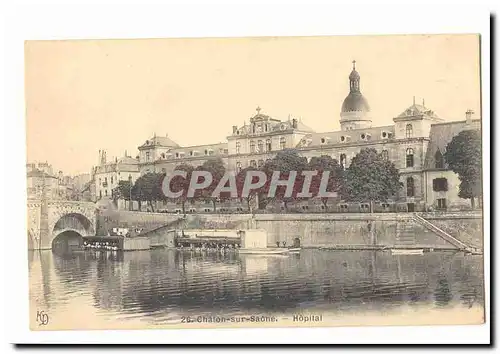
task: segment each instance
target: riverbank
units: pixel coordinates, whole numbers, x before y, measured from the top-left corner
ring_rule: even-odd
[[[216,229],[220,230],[263,229],[268,233],[268,246],[275,246],[277,242],[292,245],[295,238],[299,238],[303,248],[365,249],[409,248],[456,249],[450,243],[414,220],[412,213],[356,213],[266,214],[187,214],[184,218],[183,215],[124,211],[102,212],[98,217],[101,232],[106,232],[114,227],[143,228],[145,232],[170,225],[172,229]],[[422,213],[421,216],[460,241],[477,249],[482,249],[483,241],[482,214],[478,212],[444,212],[442,213]]]

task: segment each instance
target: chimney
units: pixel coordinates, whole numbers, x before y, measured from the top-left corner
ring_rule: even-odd
[[[233,134],[236,134],[238,127],[236,126],[232,126],[232,130]]]
[[[297,119],[293,118],[292,121],[292,126],[293,128],[297,128]]]
[[[466,123],[467,125],[471,125],[472,123],[472,117],[474,113],[474,111],[470,109],[469,108],[466,112]]]

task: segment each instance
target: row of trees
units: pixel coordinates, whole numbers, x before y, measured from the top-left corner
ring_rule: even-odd
[[[364,149],[354,157],[349,167],[346,169],[330,156],[313,157],[309,162],[294,149],[281,150],[273,159],[267,161],[260,169],[249,167],[242,170],[235,176],[235,183],[237,191],[237,198],[245,201],[249,210],[257,196],[261,209],[270,202],[281,201],[287,210],[290,202],[320,195],[321,182],[326,171],[329,175],[325,186],[327,192],[336,192],[338,197],[346,201],[366,202],[385,201],[396,194],[402,185],[399,181],[399,173],[392,162],[388,161],[374,149]],[[217,198],[212,197],[213,192],[225,174],[226,170],[221,158],[208,159],[203,165],[196,168],[187,164],[182,164],[176,167],[177,171],[186,171],[186,178],[177,175],[171,180],[170,187],[172,192],[182,191],[181,196],[169,201],[180,202],[184,214],[186,202],[203,201],[211,202],[215,211],[217,204],[233,198],[229,192],[221,192]],[[155,202],[168,200],[162,191],[162,184],[165,174],[149,173],[142,176],[132,185],[127,181],[120,181],[118,187],[113,190],[113,198],[146,202],[154,212]],[[188,196],[188,189],[192,174],[196,170],[209,172],[213,178],[212,183],[206,188],[199,190],[192,196]],[[243,197],[243,189],[249,171],[262,171],[267,176],[266,183],[258,189],[251,190],[248,196]],[[280,180],[287,180],[292,171],[296,171],[297,175],[291,193],[286,194],[286,186],[278,185],[272,197],[268,196],[271,185],[271,177],[274,171],[280,171]],[[302,175],[302,171],[317,171],[316,176],[307,177]],[[326,207],[330,198],[320,196],[322,202]],[[251,182],[258,183],[258,177],[254,176]],[[229,186],[229,180],[224,186]]]
[[[374,201],[384,202],[397,195],[402,186],[398,170],[394,164],[374,149],[368,148],[360,151],[352,160],[349,166],[343,166],[330,156],[313,157],[309,162],[294,149],[281,150],[273,159],[267,161],[261,168],[248,167],[240,171],[235,177],[237,197],[245,201],[250,211],[252,202],[258,195],[259,204],[261,208],[273,201],[281,201],[286,209],[291,201],[309,198],[301,196],[306,179],[301,173],[305,171],[318,171],[317,175],[312,177],[309,190],[313,198],[318,195],[324,173],[328,171],[329,175],[326,191],[336,192],[339,198],[348,202],[369,202],[372,210]],[[458,196],[470,200],[474,209],[474,198],[480,197],[482,192],[481,177],[481,139],[479,131],[467,130],[456,135],[447,146],[444,158],[450,169],[457,173],[461,182]],[[187,178],[176,176],[171,180],[170,187],[173,192],[183,191],[181,196],[169,201],[180,202],[184,214],[186,202],[203,201],[211,202],[215,211],[217,204],[233,198],[229,192],[221,193],[218,198],[211,197],[213,192],[227,171],[221,158],[212,158],[196,168],[188,164],[181,164],[175,168],[186,172]],[[113,198],[146,202],[154,212],[155,202],[168,200],[162,191],[163,174],[149,173],[142,176],[132,185],[127,181],[120,181],[118,187],[113,190]],[[292,171],[298,171],[291,195],[285,195],[286,186],[278,186],[273,197],[268,197],[272,173],[276,171],[280,172],[280,179],[287,179]],[[197,191],[192,197],[188,197],[188,187],[194,170],[209,172],[213,178],[212,183],[206,188]],[[248,171],[263,171],[267,177],[267,182],[261,187],[252,191],[247,197],[242,198],[242,193]],[[326,207],[330,198],[322,197],[322,202]]]

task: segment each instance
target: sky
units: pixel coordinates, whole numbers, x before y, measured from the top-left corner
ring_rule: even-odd
[[[172,39],[30,41],[25,42],[25,77],[27,162],[46,161],[66,174],[88,173],[98,161],[98,150],[107,150],[108,160],[114,156],[137,155],[137,147],[154,135],[167,135],[182,146],[225,142],[234,125],[242,126],[261,106],[262,112],[278,119],[298,118],[317,132],[339,131],[340,108],[349,90],[348,78],[354,59],[361,78],[361,91],[370,104],[373,126],[388,125],[415,100],[433,110],[446,121],[464,120],[467,108],[476,111],[475,118],[480,118],[480,88],[479,37],[475,35],[394,35],[386,36],[291,37]]]

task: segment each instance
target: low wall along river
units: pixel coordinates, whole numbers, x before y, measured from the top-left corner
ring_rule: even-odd
[[[454,247],[431,231],[412,219],[412,213],[338,214],[258,214],[254,215],[248,214],[188,214],[184,220],[181,215],[171,214],[122,211],[102,211],[98,216],[98,234],[106,234],[112,227],[143,228],[143,233],[170,224],[172,229],[258,229],[266,230],[268,235],[268,246],[275,246],[277,241],[291,246],[295,238],[299,238],[303,247],[348,248],[369,248],[374,246],[423,247],[450,249]],[[456,213],[425,213],[420,215],[452,236],[473,247],[482,248],[482,215],[478,213]],[[371,230],[375,239],[371,239]]]

